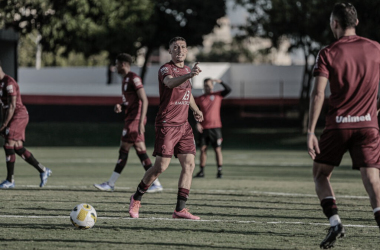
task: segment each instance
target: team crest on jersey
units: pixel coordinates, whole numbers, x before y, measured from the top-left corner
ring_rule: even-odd
[[[124,91],[127,91],[128,84],[126,82],[124,85]]]
[[[189,69],[187,68],[185,68],[186,72],[189,73]]]
[[[6,87],[8,93],[13,93],[13,85],[10,85]]]
[[[125,129],[123,129],[122,134],[123,137],[127,135],[127,130]]]
[[[133,81],[136,87],[142,84],[140,78],[137,77],[133,79]]]
[[[162,69],[160,70],[162,74],[165,74],[169,72],[169,69],[166,67],[162,67],[164,68],[160,68]]]
[[[212,102],[215,98],[215,96],[214,95],[210,95],[210,99]]]

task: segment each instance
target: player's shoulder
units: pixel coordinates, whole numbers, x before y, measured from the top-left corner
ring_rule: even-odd
[[[375,46],[380,52],[380,44],[376,41],[372,40],[368,38],[358,36],[358,37],[363,43],[367,43],[367,44]]]
[[[128,74],[129,77],[131,78],[135,78],[136,77],[140,78],[140,77],[137,73],[130,71]]]
[[[3,79],[6,84],[12,84],[17,85],[17,83],[15,79],[10,76],[6,74],[5,73],[4,79]]]
[[[159,68],[159,72],[162,74],[165,74],[169,72],[173,66],[174,65],[170,62],[172,61],[168,62],[164,64]]]

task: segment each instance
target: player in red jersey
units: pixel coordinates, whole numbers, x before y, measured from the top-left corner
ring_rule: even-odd
[[[204,115],[204,122],[197,122],[196,127],[199,133],[199,137],[201,149],[200,162],[200,171],[194,176],[200,178],[204,177],[204,170],[207,158],[207,148],[210,143],[214,149],[216,157],[217,165],[217,178],[222,178],[222,170],[223,160],[221,148],[222,141],[223,141],[221,129],[222,125],[220,115],[220,111],[222,99],[226,96],[231,92],[231,88],[220,80],[218,79],[214,79],[206,78],[204,81],[204,94],[194,99]],[[224,87],[224,91],[213,92],[214,83],[219,83]]]
[[[145,170],[148,170],[152,165],[150,160],[146,152],[145,138],[144,136],[146,120],[146,116],[148,105],[148,100],[140,77],[130,70],[132,63],[132,57],[128,54],[122,53],[117,56],[116,63],[116,67],[118,72],[123,78],[121,89],[122,89],[122,104],[116,104],[114,110],[117,113],[121,113],[124,108],[125,114],[125,124],[122,132],[121,143],[119,151],[119,157],[113,172],[109,180],[101,184],[93,184],[98,189],[104,191],[113,191],[115,184],[127,162],[129,150],[133,146]],[[157,178],[147,192],[155,192],[162,191],[163,189]]]
[[[160,99],[160,105],[158,113],[156,117],[156,135],[155,146],[153,155],[157,157],[154,166],[146,172],[135,193],[130,199],[129,213],[132,218],[138,218],[141,204],[141,198],[153,181],[163,172],[167,169],[173,155],[178,158],[182,168],[178,185],[177,205],[172,216],[174,218],[184,218],[188,219],[199,220],[200,218],[189,213],[185,206],[189,194],[195,165],[194,160],[196,152],[193,133],[191,127],[188,122],[188,113],[189,107],[193,112],[195,119],[200,122],[203,120],[203,115],[197,106],[191,92],[191,84],[190,79],[202,72],[196,63],[192,69],[184,64],[187,53],[187,45],[185,39],[181,37],[174,37],[169,43],[169,52],[171,55],[171,61],[163,65],[158,72]]]
[[[45,167],[37,161],[34,157],[23,145],[25,138],[25,130],[29,120],[29,116],[26,108],[22,102],[19,86],[13,78],[3,72],[0,60],[0,95],[1,99],[3,123],[0,128],[0,132],[3,136],[5,140],[4,147],[6,157],[7,177],[0,185],[0,189],[7,189],[15,187],[14,177],[15,159],[15,153],[22,157],[25,161],[34,167],[40,172],[40,188],[46,185],[48,177],[53,173],[50,169]]]
[[[336,239],[344,236],[345,231],[339,216],[334,193],[330,183],[330,179],[334,166],[339,166],[344,153],[348,150],[351,156],[354,169],[360,170],[363,183],[370,199],[376,221],[380,228],[380,181],[379,177],[380,159],[380,140],[377,116],[377,98],[380,75],[380,45],[376,42],[356,35],[355,28],[358,23],[356,10],[352,4],[339,3],[335,5],[330,18],[330,27],[337,41],[326,47],[319,52],[314,70],[315,84],[311,98],[307,142],[309,154],[314,161],[313,170],[316,192],[320,200],[323,211],[329,220],[331,226],[327,235],[320,245],[321,248],[329,248],[333,246]],[[316,125],[324,100],[325,89],[329,80],[331,95],[329,99],[329,109],[326,119],[326,125],[319,142],[314,133]]]

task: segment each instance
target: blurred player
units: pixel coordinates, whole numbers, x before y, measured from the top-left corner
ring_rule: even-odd
[[[201,72],[196,63],[192,69],[184,65],[187,54],[187,45],[185,39],[181,37],[174,37],[169,43],[169,54],[171,54],[171,61],[163,65],[158,72],[160,99],[160,105],[156,120],[156,134],[155,147],[153,155],[157,157],[153,167],[147,170],[137,189],[135,194],[130,197],[129,215],[133,218],[138,218],[141,201],[143,195],[147,190],[152,182],[163,172],[167,169],[173,155],[178,158],[182,168],[178,185],[177,205],[172,216],[174,218],[181,218],[199,220],[200,218],[189,213],[185,206],[189,194],[195,165],[194,160],[196,152],[193,133],[191,127],[188,122],[188,113],[189,107],[193,112],[195,119],[201,122],[204,116],[195,103],[194,99],[191,92],[191,84],[190,79]]]
[[[19,86],[13,78],[3,72],[0,60],[0,92],[2,108],[3,123],[0,128],[0,132],[3,136],[5,140],[4,148],[6,157],[7,177],[0,185],[1,189],[15,188],[14,176],[15,160],[15,153],[22,157],[25,161],[37,169],[40,174],[40,187],[44,187],[46,185],[48,177],[53,173],[50,169],[45,167],[37,161],[31,153],[22,145],[25,140],[25,130],[29,120],[29,116],[26,108],[22,102]]]
[[[339,166],[343,155],[348,149],[352,159],[353,169],[360,170],[363,183],[369,196],[376,222],[380,228],[380,181],[379,177],[380,159],[380,140],[376,106],[380,73],[380,45],[376,42],[356,35],[355,27],[358,23],[356,10],[352,4],[339,3],[335,5],[330,18],[330,27],[337,41],[321,50],[317,58],[313,74],[316,78],[311,98],[307,142],[309,154],[314,161],[313,170],[316,192],[320,200],[323,211],[329,220],[331,226],[325,239],[321,242],[320,248],[332,248],[336,239],[345,235],[345,231],[338,213],[335,195],[330,183],[330,179],[334,166]],[[326,125],[319,142],[314,133],[316,125],[324,100],[325,89],[328,81],[330,82],[331,95],[329,99],[329,111],[326,117]]]
[[[103,191],[113,191],[115,184],[127,162],[129,150],[133,145],[145,171],[148,170],[152,165],[146,151],[144,132],[145,133],[146,116],[148,105],[148,100],[144,90],[141,79],[136,73],[129,71],[132,64],[132,57],[128,54],[123,53],[118,55],[116,61],[116,68],[119,74],[123,76],[122,87],[122,104],[116,104],[114,110],[116,113],[120,113],[125,109],[125,123],[123,131],[122,131],[121,144],[119,151],[119,157],[113,172],[109,180],[101,184],[94,184],[95,187]],[[163,190],[162,186],[157,178],[153,183],[148,192],[158,192]]]
[[[222,126],[220,115],[220,111],[222,99],[226,96],[231,92],[231,88],[220,80],[218,79],[214,79],[206,78],[204,81],[204,94],[194,99],[205,117],[203,122],[197,122],[196,127],[199,133],[199,137],[201,149],[200,162],[200,171],[194,177],[204,177],[204,169],[206,164],[207,158],[207,148],[210,143],[214,149],[216,157],[217,165],[217,178],[222,178],[222,170],[223,160],[221,148],[222,143],[223,139],[221,130]],[[219,83],[224,87],[224,91],[213,92],[214,83]]]

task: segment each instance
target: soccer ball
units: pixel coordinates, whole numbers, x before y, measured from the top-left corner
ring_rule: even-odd
[[[74,207],[70,214],[70,219],[73,225],[78,228],[81,229],[87,229],[92,228],[95,224],[97,219],[97,215],[96,211],[92,206],[88,204],[83,203]]]

